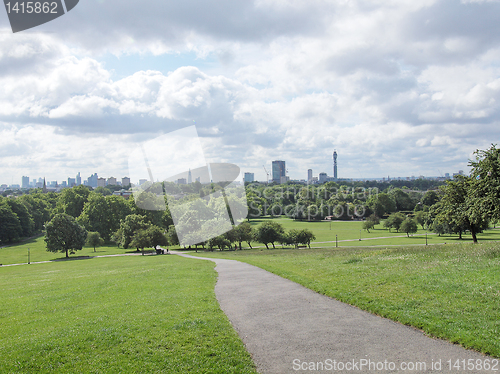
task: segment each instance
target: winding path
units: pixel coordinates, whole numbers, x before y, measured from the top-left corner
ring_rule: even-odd
[[[491,364],[494,359],[445,341],[428,337],[418,330],[374,315],[312,291],[300,285],[254,266],[233,260],[196,257],[180,253],[175,253],[184,257],[214,261],[219,275],[215,290],[218,301],[252,356],[259,372],[263,374],[326,372],[351,373],[385,373],[398,372],[427,373],[482,373],[489,372],[500,373],[500,363],[496,365],[497,371],[475,370],[487,361]],[[458,363],[460,370],[452,367]],[[474,370],[467,369],[474,364]]]

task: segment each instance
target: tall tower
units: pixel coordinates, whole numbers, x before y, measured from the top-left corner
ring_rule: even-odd
[[[333,170],[334,178],[336,181],[338,177],[337,172],[337,154],[336,150],[334,150],[333,155]]]

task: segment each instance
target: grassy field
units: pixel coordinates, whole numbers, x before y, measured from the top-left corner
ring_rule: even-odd
[[[0,372],[5,373],[116,373],[120,372],[147,373],[256,373],[253,362],[227,318],[220,309],[214,293],[216,278],[214,264],[167,255],[102,258],[0,268]]]
[[[295,229],[309,229],[316,235],[316,239],[311,243],[311,247],[324,248],[336,247],[336,238],[338,247],[353,246],[374,246],[407,245],[426,244],[426,231],[420,228],[417,233],[407,237],[405,233],[390,231],[383,228],[382,224],[376,226],[374,230],[367,231],[362,229],[362,221],[347,221],[317,222],[297,221],[287,218],[259,218],[250,221],[254,228],[268,220],[272,220],[283,225],[286,230]],[[30,250],[30,258],[31,262],[47,261],[66,258],[64,254],[47,252],[43,237],[30,239],[22,243],[0,248],[0,264],[28,263],[28,247]],[[70,257],[133,253],[135,249],[127,249],[119,248],[114,244],[97,247],[95,252],[91,247],[85,247]],[[460,242],[458,235],[449,235],[439,236],[432,233],[427,233],[427,244],[435,244]],[[500,229],[492,229],[478,235],[480,241],[500,241]],[[462,242],[472,241],[471,235],[463,235]],[[263,243],[252,242],[252,247],[264,247]],[[171,249],[178,249],[180,246],[170,246]],[[242,243],[243,247],[249,248],[246,243]],[[278,243],[274,243],[278,247],[282,247]]]
[[[313,290],[374,313],[421,329],[430,335],[448,340],[496,357],[500,357],[500,244],[491,242],[475,245],[469,243],[411,247],[319,249],[286,249],[264,250],[260,249],[243,251],[203,253],[202,256],[234,259],[252,264],[301,284]]]
[[[426,240],[426,231],[428,244],[441,244],[455,242],[459,241],[459,235],[447,235],[439,236],[422,229],[420,225],[418,232],[407,237],[405,233],[387,230],[383,228],[383,223],[376,225],[374,230],[367,231],[362,229],[363,221],[321,221],[317,222],[297,221],[287,218],[259,218],[249,222],[255,227],[270,219],[271,220],[280,223],[286,230],[295,229],[309,229],[315,234],[316,238],[310,246],[319,247],[335,247],[337,239],[337,243],[339,247],[346,246],[376,246],[425,244]],[[500,241],[500,229],[492,229],[478,235],[479,240],[496,240]],[[472,241],[472,236],[464,234],[462,241]],[[263,244],[254,242],[252,246],[263,247]],[[361,237],[361,244],[359,240]]]
[[[44,240],[44,236],[40,236],[15,245],[0,248],[0,264],[7,265],[5,264],[28,263],[28,247],[30,254],[30,262],[47,261],[66,258],[64,253],[57,253],[47,252],[46,248],[46,244]],[[101,247],[97,247],[95,253],[93,247],[85,247],[69,257],[88,256],[95,256],[113,254],[133,253],[135,249],[127,249],[119,248],[115,244],[111,245],[106,245]]]

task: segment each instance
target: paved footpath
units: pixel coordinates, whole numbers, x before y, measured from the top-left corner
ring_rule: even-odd
[[[252,356],[259,372],[263,374],[306,373],[384,373],[399,372],[422,373],[500,373],[500,364],[497,359],[496,370],[484,370],[484,363],[494,364],[494,359],[445,341],[427,337],[420,331],[374,315],[333,299],[314,292],[298,284],[251,265],[233,260],[202,258],[214,261],[219,275],[215,290],[218,301]],[[185,257],[200,259],[196,257],[178,253]]]

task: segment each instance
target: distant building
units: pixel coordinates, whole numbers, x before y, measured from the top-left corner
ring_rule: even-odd
[[[117,181],[116,178],[112,177],[110,177],[109,179],[108,177],[107,184],[108,185],[117,185]]]
[[[139,185],[141,185],[147,182],[147,179],[139,179]]]
[[[61,187],[65,188],[66,186],[67,188],[67,182],[66,181],[62,181],[61,183]],[[42,184],[45,186],[45,183]]]
[[[96,173],[87,178],[87,185],[91,187],[96,188],[98,185],[98,177],[97,173]]]
[[[320,173],[319,176],[319,183],[324,183],[326,182],[328,177],[326,173]]]
[[[122,180],[122,186],[125,186],[123,187],[130,185],[130,178],[128,177],[123,177]]]
[[[78,186],[82,184],[82,182],[80,172],[78,172],[78,174],[76,176],[76,185]]]
[[[121,196],[127,199],[132,195],[132,191],[130,191],[122,189],[123,190],[115,191],[114,190],[113,195],[117,196]]]
[[[254,173],[245,172],[244,177],[244,182],[248,182],[249,183],[254,182]]]
[[[68,187],[72,187],[76,185],[76,179],[74,178],[68,178],[68,184],[67,182]]]
[[[272,181],[278,184],[282,183],[282,177],[285,177],[285,182],[286,180],[286,168],[285,161],[278,160],[276,161],[272,161]]]
[[[192,176],[191,171],[189,168],[188,174],[188,178],[187,183],[190,184],[192,183]]]
[[[101,177],[97,179],[97,187],[105,187],[106,185],[106,179]]]
[[[312,169],[308,169],[308,173],[307,182],[310,183],[312,182],[313,178],[313,173]]]
[[[25,176],[22,176],[22,188],[29,188],[29,177]]]
[[[334,180],[337,180],[338,177],[337,172],[337,154],[336,150],[334,150],[333,157],[333,166]]]
[[[179,184],[186,185],[187,183],[187,182],[186,178],[181,178],[177,180],[177,184]]]

